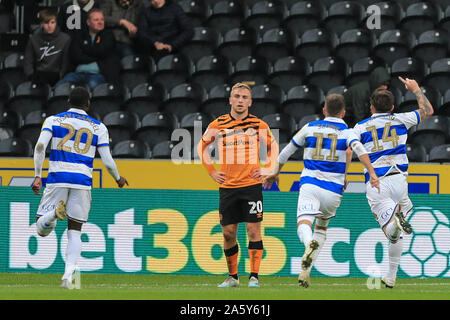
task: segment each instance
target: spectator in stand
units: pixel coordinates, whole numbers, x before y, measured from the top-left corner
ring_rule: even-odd
[[[134,48],[134,40],[137,34],[137,25],[139,17],[144,8],[143,0],[103,0],[100,6],[104,13],[105,17],[105,23],[107,28],[112,29],[116,40],[116,51],[121,59],[122,58],[128,55],[132,55],[135,53]]]
[[[60,31],[56,21],[57,17],[57,13],[49,9],[43,9],[39,13],[40,28],[30,37],[25,50],[24,57],[24,72],[27,78],[35,83],[46,83],[52,86],[56,84],[70,69],[69,49],[71,40],[70,36],[65,33]]]
[[[115,52],[115,39],[112,31],[104,29],[104,17],[103,12],[99,9],[94,9],[89,12],[87,22],[88,30],[84,32],[79,32],[75,34],[70,47],[70,55],[72,64],[76,66],[75,72],[69,73],[61,80],[56,85],[66,82],[88,84],[91,89],[102,83],[108,82],[118,86],[120,80],[119,76],[120,68],[118,67],[120,62]]]
[[[143,53],[151,54],[157,62],[163,56],[174,53],[192,38],[194,33],[192,22],[179,5],[171,0],[150,0],[151,5],[145,9],[140,18],[138,26],[139,48]]]
[[[348,89],[344,94],[346,108],[347,112],[344,120],[348,125],[349,127],[353,127],[357,123],[371,116],[370,107],[370,97],[375,90],[380,89],[388,89],[390,82],[390,73],[383,67],[377,67],[369,74],[369,80],[360,82],[348,88]]]
[[[62,31],[72,35],[72,33],[80,30],[85,31],[88,29],[86,22],[88,15],[89,11],[93,9],[100,8],[98,1],[92,0],[71,0],[67,1],[60,7],[58,17],[58,24]]]

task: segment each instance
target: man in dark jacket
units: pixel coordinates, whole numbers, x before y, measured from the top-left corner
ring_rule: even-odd
[[[26,78],[36,83],[47,83],[52,86],[63,76],[69,71],[70,65],[69,55],[70,37],[59,29],[56,22],[56,13],[48,9],[44,9],[39,12],[40,28],[30,37],[25,50],[24,57],[24,71]]]
[[[65,82],[80,83],[88,84],[91,89],[102,83],[106,82],[119,85],[120,77],[120,62],[115,52],[115,38],[111,31],[104,29],[104,17],[103,12],[99,9],[94,9],[89,12],[87,21],[88,31],[75,34],[70,47],[70,55],[72,63],[76,67],[75,71],[66,75],[57,85]]]
[[[100,6],[104,13],[106,27],[113,31],[116,41],[116,50],[120,58],[131,55],[135,53],[134,46],[134,40],[137,34],[137,26],[138,20],[144,8],[143,0],[103,0]]]
[[[72,1],[67,1],[60,7],[58,15],[58,24],[63,32],[65,32],[72,36],[73,33],[81,30],[86,32],[88,28],[86,23],[89,11],[93,9],[97,9],[100,7],[98,1],[92,0],[70,0]]]
[[[370,117],[371,114],[370,109],[370,104],[369,99],[372,93],[377,89],[388,89],[390,82],[390,75],[384,67],[377,67],[370,73],[369,80],[358,83],[350,87],[344,94],[346,109],[347,113],[344,119],[350,128],[352,127],[358,122]]]
[[[191,39],[194,33],[192,22],[179,5],[170,0],[150,0],[151,6],[145,9],[139,21],[138,27],[139,49],[145,53],[149,53],[154,57],[156,61],[163,56],[175,52]]]

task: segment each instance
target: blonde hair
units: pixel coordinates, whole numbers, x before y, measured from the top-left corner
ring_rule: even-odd
[[[231,91],[232,92],[236,89],[247,89],[250,93],[251,95],[251,90],[250,86],[244,83],[240,82],[237,83],[232,86]]]

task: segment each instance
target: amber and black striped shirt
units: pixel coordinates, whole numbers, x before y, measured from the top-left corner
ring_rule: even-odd
[[[210,174],[216,170],[210,160],[209,155],[205,155],[205,151],[208,145],[216,141],[219,153],[220,170],[226,174],[226,181],[219,186],[225,188],[233,188],[244,187],[261,183],[261,181],[251,177],[250,174],[253,169],[260,167],[260,162],[259,155],[261,142],[267,149],[267,159],[266,168],[271,165],[271,159],[276,159],[278,152],[278,145],[273,136],[267,123],[255,116],[250,114],[242,120],[234,119],[230,114],[226,114],[219,117],[210,123],[201,140],[202,148],[202,162]]]

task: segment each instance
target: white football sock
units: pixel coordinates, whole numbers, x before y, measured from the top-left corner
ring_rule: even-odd
[[[326,239],[326,231],[324,230],[319,230],[321,231],[315,230],[313,234],[312,239],[317,240],[319,244],[319,247],[312,258],[313,260],[311,265],[308,270],[309,271],[311,271],[312,267],[320,252]]]
[[[38,219],[36,224],[37,228],[37,233],[41,236],[46,236],[51,233],[51,231],[55,228],[57,221],[56,215],[54,211],[55,210],[53,210],[46,213]]]
[[[312,239],[312,230],[310,226],[307,224],[303,223],[298,226],[297,233],[300,240],[305,246],[305,248]]]
[[[81,231],[75,230],[68,230],[67,234],[68,238],[68,241],[66,253],[66,263],[65,272],[62,279],[68,279],[70,282],[72,279],[72,275],[74,271],[79,257],[81,253],[82,242],[81,239]]]
[[[400,237],[398,241],[395,243],[389,243],[389,250],[388,248],[389,256],[389,268],[388,272],[386,276],[389,278],[396,279],[397,272],[403,250],[403,238]]]

